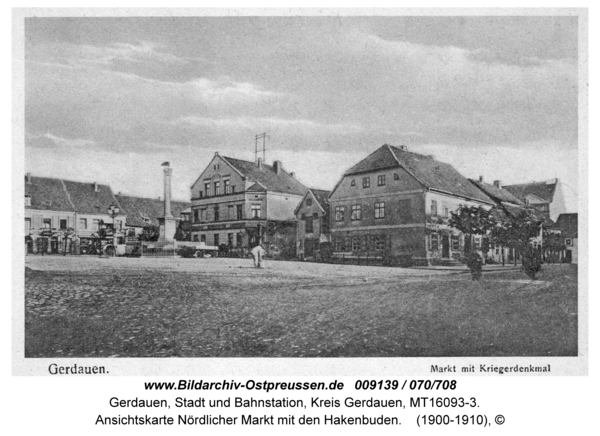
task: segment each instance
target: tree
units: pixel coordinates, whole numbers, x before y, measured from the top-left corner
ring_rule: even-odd
[[[495,244],[508,247],[515,251],[514,261],[515,267],[517,263],[516,257],[519,252],[523,253],[530,244],[531,239],[539,236],[541,227],[542,221],[536,218],[531,212],[525,210],[517,214],[505,214],[505,219],[497,222],[495,226],[491,229],[491,238]]]
[[[466,263],[471,272],[473,280],[479,280],[481,276],[482,260],[478,253],[472,249],[471,239],[473,235],[486,235],[496,224],[493,210],[488,210],[480,206],[467,206],[461,205],[456,212],[450,212],[449,225],[465,234],[465,244],[464,251]]]
[[[144,241],[153,242],[158,240],[159,239],[160,231],[159,226],[149,224],[143,227],[142,233],[139,236],[140,240]]]

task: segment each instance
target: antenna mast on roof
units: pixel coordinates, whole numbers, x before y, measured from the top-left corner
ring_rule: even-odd
[[[262,139],[262,151],[263,155],[262,159],[264,163],[265,162],[266,154],[265,155],[266,147],[266,137],[267,133],[265,131],[264,133],[257,135],[255,135],[255,163],[259,162],[258,161],[258,155],[259,151],[258,146],[259,140]]]

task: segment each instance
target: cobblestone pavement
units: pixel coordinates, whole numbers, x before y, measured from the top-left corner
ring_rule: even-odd
[[[253,269],[251,260],[238,259],[106,258],[92,257],[30,256],[25,259],[26,357],[155,356],[271,356],[392,356],[448,353],[448,347],[456,347],[453,353],[464,353],[466,337],[456,337],[456,328],[490,322],[489,306],[497,303],[498,295],[483,291],[480,284],[473,284],[465,275],[444,271],[288,262],[268,262],[265,269]],[[520,297],[534,295],[538,288],[503,275],[503,283],[489,283],[490,288],[501,286],[511,305],[522,306],[521,301],[512,300],[512,293],[518,293]],[[554,307],[568,314],[575,312],[569,299]],[[518,311],[498,313],[501,323],[518,315]],[[481,331],[475,330],[471,339],[479,344]]]

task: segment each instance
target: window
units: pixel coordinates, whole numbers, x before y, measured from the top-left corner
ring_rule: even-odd
[[[312,206],[312,198],[307,198],[305,204],[308,206]]]
[[[236,205],[236,218],[239,220],[243,219],[242,210],[243,210],[242,207],[244,205],[238,204],[240,205]]]
[[[214,246],[219,246],[219,234],[214,234]]]
[[[335,221],[344,221],[344,207],[342,206],[336,206],[335,209]]]
[[[356,236],[352,238],[352,251],[361,251],[363,248],[363,238],[359,236]]]
[[[345,242],[343,238],[338,238],[334,240],[334,250],[337,252],[341,252],[345,251],[345,246],[344,242]]]
[[[474,248],[478,250],[480,250],[482,247],[482,237],[480,236],[475,236],[474,239]]]
[[[43,228],[50,229],[51,227],[51,219],[43,219]]]
[[[228,245],[229,247],[233,247],[234,243],[234,234],[232,233],[228,233]]]
[[[430,249],[431,251],[435,251],[438,250],[439,246],[439,235],[436,233],[432,233],[430,236]]]
[[[210,196],[210,184],[211,183],[207,182],[204,184],[204,188],[205,194],[207,197]]]
[[[230,184],[230,180],[225,180],[224,183],[225,194],[227,194],[231,193],[230,188],[231,188]]]
[[[243,234],[239,233],[237,235],[236,233],[237,239],[237,246],[240,247],[242,246],[243,240],[242,235]]]
[[[398,173],[394,173],[394,180],[399,180],[400,178],[399,179],[399,175]]]
[[[452,251],[459,251],[459,236],[455,235],[452,235],[451,240],[451,247]]]
[[[234,220],[235,218],[235,212],[234,207],[233,205],[229,205],[228,208],[228,219],[230,220]]]
[[[214,207],[214,221],[219,221],[220,217],[219,212],[219,206],[217,205],[215,206]]]
[[[565,238],[565,245],[568,246],[572,246],[572,238]]]
[[[305,221],[305,231],[308,235],[308,233],[313,233],[313,218],[311,217],[306,217],[304,221]]]
[[[199,191],[199,197],[202,198],[203,196],[203,191]]]
[[[376,251],[381,251],[385,249],[385,237],[383,236],[374,236],[374,247]]]
[[[25,202],[25,206],[31,206],[31,197],[27,195],[26,195],[24,200]]]
[[[380,186],[384,186],[386,184],[385,175],[378,175],[377,185]]]
[[[201,234],[200,237],[200,242],[202,243],[206,243],[206,236],[205,234]]]
[[[200,221],[199,216],[199,210],[195,209],[197,210],[194,210],[194,222],[198,222]]]
[[[437,202],[436,200],[432,200],[431,203],[431,216],[433,217],[437,217],[438,213],[437,212]]]
[[[385,217],[385,203],[383,202],[377,202],[379,203],[375,203],[375,210],[374,208],[375,213],[375,217],[376,219],[380,219]]]
[[[449,211],[448,207],[444,206],[443,209],[443,216],[444,218],[448,218],[449,216]]]
[[[367,188],[370,187],[370,177],[364,177],[363,180],[363,188]]]
[[[350,185],[350,186],[354,187],[355,185],[355,179],[352,179]]]
[[[251,217],[254,218],[260,218],[261,216],[261,205],[257,204],[253,204],[251,207]]]
[[[207,220],[207,209],[205,208],[201,209],[200,210],[200,222],[206,222]]]
[[[361,215],[362,209],[361,205],[352,205],[351,210],[351,220],[361,220]]]
[[[230,193],[235,193],[235,185],[232,185],[230,188]]]
[[[402,199],[399,203],[399,215],[400,219],[404,222],[408,222],[412,221],[412,215],[411,200],[409,199]]]
[[[151,224],[151,219],[149,217],[145,216],[143,216],[142,219],[145,223]]]
[[[87,219],[85,218],[80,218],[79,221],[79,226],[80,230],[86,230],[87,228]]]
[[[216,196],[220,194],[220,190],[219,192],[220,187],[220,183],[219,181],[215,181],[214,184],[214,195]]]
[[[98,219],[93,219],[92,224],[92,230],[94,231],[98,231],[100,227],[100,220]]]
[[[25,235],[29,235],[31,231],[31,218],[25,218]]]

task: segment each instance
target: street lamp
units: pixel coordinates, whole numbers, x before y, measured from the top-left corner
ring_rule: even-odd
[[[116,256],[116,234],[115,219],[117,215],[118,215],[120,211],[119,207],[111,204],[108,209],[108,213],[111,218],[112,216],[113,222],[113,256]]]

